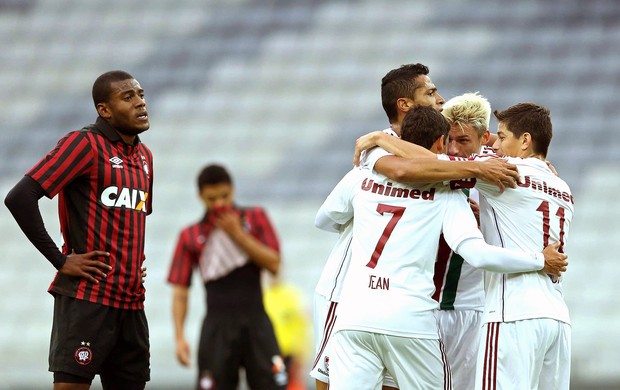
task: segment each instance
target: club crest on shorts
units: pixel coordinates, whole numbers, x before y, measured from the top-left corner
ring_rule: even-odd
[[[75,350],[74,354],[74,358],[76,362],[80,365],[85,366],[89,364],[92,360],[92,351],[90,348],[90,342],[82,341],[80,347]]]
[[[324,366],[327,373],[329,373],[329,356],[325,356],[324,361]]]

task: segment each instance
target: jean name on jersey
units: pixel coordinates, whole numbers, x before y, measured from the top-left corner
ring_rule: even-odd
[[[110,207],[125,208],[143,212],[147,212],[146,207],[146,201],[148,197],[148,193],[139,189],[131,188],[120,188],[115,186],[111,186],[104,189],[101,194],[100,200],[105,206]]]
[[[375,275],[369,275],[369,281],[368,288],[372,289],[389,290],[389,285],[390,281],[389,278]]]
[[[544,181],[537,181],[533,179],[529,176],[525,176],[523,183],[517,183],[521,187],[530,188],[537,191],[541,191],[549,195],[562,200],[569,203],[574,204],[574,200],[573,195],[565,191],[561,191],[555,188],[551,187]]]
[[[361,185],[361,189],[364,191],[369,191],[376,194],[386,196],[400,198],[406,198],[428,200],[434,200],[435,191],[434,187],[426,191],[415,188],[396,187],[389,181],[386,185],[380,184],[366,178]]]

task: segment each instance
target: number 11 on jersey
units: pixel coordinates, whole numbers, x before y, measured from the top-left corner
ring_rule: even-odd
[[[543,201],[536,210],[542,213],[543,219],[543,248],[549,246],[550,232],[550,207],[548,201]],[[560,246],[558,251],[563,253],[564,238],[565,230],[564,232],[565,218],[565,209],[560,206],[555,214],[559,219],[559,230],[560,228],[559,236]]]

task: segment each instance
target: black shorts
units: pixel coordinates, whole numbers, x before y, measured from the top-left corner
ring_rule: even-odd
[[[118,309],[56,294],[49,358],[49,372],[63,372],[92,380],[97,373],[103,378],[130,380],[136,382],[147,382],[150,378],[150,367],[149,336],[146,316],[143,310],[130,310]]]
[[[269,390],[276,389],[285,389],[287,382],[286,372],[271,322],[264,310],[209,310],[202,327],[198,356],[199,380],[198,389],[210,389],[213,385],[219,390],[236,389],[239,378],[239,368],[244,367],[248,384],[251,389]]]

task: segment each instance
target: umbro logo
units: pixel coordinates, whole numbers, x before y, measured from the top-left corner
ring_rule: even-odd
[[[116,156],[114,156],[109,159],[109,160],[112,164],[112,168],[123,168],[123,160],[120,158]]]

